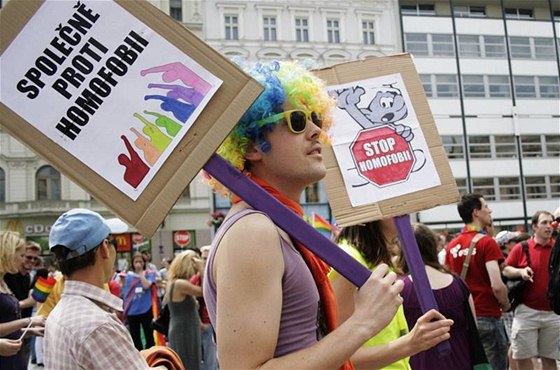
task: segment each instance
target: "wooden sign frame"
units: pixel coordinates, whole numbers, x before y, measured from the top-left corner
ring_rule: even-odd
[[[324,184],[333,213],[339,226],[347,226],[375,220],[408,214],[431,208],[440,205],[454,203],[459,200],[460,196],[439,135],[420,80],[410,55],[405,53],[396,55],[339,64],[335,66],[314,71],[317,76],[326,81],[327,86],[344,84],[380,76],[400,74],[403,80],[415,110],[423,134],[442,185],[406,194],[374,203],[353,207],[350,201],[339,166],[332,147],[326,147],[323,151],[324,160],[327,167],[327,174]],[[336,125],[345,124],[337,120]]]
[[[146,1],[142,0],[129,1],[125,0],[115,0],[117,4],[218,78],[224,81],[215,94],[144,190],[135,201],[130,198],[70,153],[54,142],[9,108],[2,102],[0,106],[0,123],[5,130],[33,150],[63,174],[82,187],[119,217],[138,228],[144,235],[151,236],[160,225],[178,198],[222,142],[246,110],[263,90],[261,85],[183,26]],[[44,1],[16,1],[9,1],[0,12],[0,56],[4,53],[9,46],[43,4]],[[95,143],[99,150],[103,150],[103,143]],[[10,72],[3,70],[2,74]]]

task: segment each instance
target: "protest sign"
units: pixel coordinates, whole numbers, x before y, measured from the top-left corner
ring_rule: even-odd
[[[0,58],[2,69],[0,84],[1,89],[0,122],[7,131],[32,149],[123,219],[134,225],[148,237],[155,231],[186,186],[192,180],[262,89],[259,84],[181,25],[146,1],[10,1],[0,12],[1,31]]]
[[[334,115],[337,124],[332,128],[333,146],[323,151],[327,169],[327,176],[324,183],[338,226],[348,226],[385,218],[394,217],[402,249],[414,281],[414,287],[423,311],[438,309],[411,226],[408,214],[459,200],[459,194],[419,77],[409,54],[397,55],[341,64],[320,70],[315,73],[326,81],[329,94],[338,100]],[[451,350],[448,342],[438,344],[438,351],[443,355]]]
[[[339,227],[411,213],[459,201],[459,193],[425,96],[421,82],[409,54],[401,54],[346,63],[315,71],[318,76],[326,81],[330,94],[338,99],[334,115],[336,123],[332,130],[333,146],[322,151],[329,172],[324,182],[329,201]]]

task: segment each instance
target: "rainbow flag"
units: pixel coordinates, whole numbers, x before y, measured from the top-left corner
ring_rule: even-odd
[[[159,304],[159,299],[157,296],[157,288],[155,284],[153,284],[152,287],[151,297],[152,299],[152,312],[153,318],[155,318],[159,317],[160,313]],[[164,335],[160,333],[155,330],[152,331],[152,332],[154,340],[156,346],[166,346],[166,339]],[[148,335],[148,333],[144,334]]]
[[[331,224],[330,222],[323,218],[319,215],[313,211],[311,219],[311,225],[316,229],[319,231],[326,232],[332,234],[337,234],[339,230],[336,226]]]
[[[33,299],[40,303],[44,303],[56,283],[56,279],[54,277],[42,278],[44,277],[39,277],[36,282],[33,289],[32,294]]]

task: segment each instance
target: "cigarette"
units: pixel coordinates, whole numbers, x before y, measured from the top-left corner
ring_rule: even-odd
[[[33,322],[34,321],[30,320],[28,325],[27,326],[23,331],[22,334],[19,339],[20,341],[22,340],[26,333],[30,328]]]

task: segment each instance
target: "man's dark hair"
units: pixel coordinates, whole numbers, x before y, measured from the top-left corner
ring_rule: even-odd
[[[457,206],[458,211],[461,218],[465,224],[473,223],[473,218],[472,214],[475,209],[481,210],[482,204],[481,200],[483,197],[483,195],[476,193],[469,193],[462,195],[461,200]]]
[[[543,214],[548,215],[554,220],[554,217],[551,212],[544,210],[537,210],[533,215],[531,219],[531,224],[532,226],[536,226],[541,215]]]
[[[96,253],[99,246],[96,247],[82,255],[72,258],[68,260],[66,258],[69,253],[71,253],[71,250],[62,245],[58,245],[50,249],[55,257],[56,262],[60,270],[64,276],[70,276],[75,272],[85,267],[94,265],[96,261]]]

